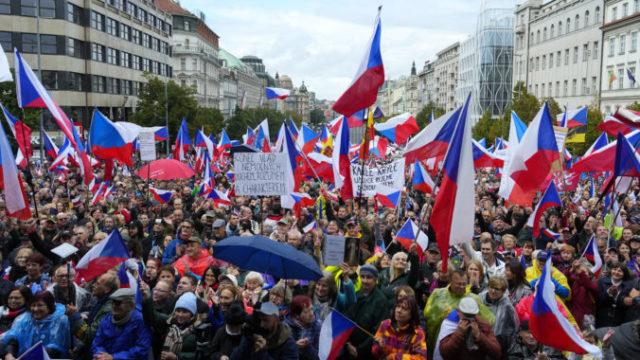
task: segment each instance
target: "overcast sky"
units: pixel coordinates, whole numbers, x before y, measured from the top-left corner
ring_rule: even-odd
[[[371,35],[378,4],[382,4],[382,32],[381,45],[386,77],[392,79],[409,74],[414,59],[419,72],[426,59],[434,59],[436,53],[456,41],[462,41],[475,30],[476,18],[480,8],[480,0],[391,0],[387,1],[349,0],[291,0],[287,1],[275,0],[181,0],[181,5],[192,12],[203,11],[210,28],[220,36],[220,46],[239,58],[245,55],[254,55],[263,59],[268,72],[290,75],[296,87],[304,80],[309,90],[314,91],[319,99],[337,99],[351,81],[364,53],[364,48]]]

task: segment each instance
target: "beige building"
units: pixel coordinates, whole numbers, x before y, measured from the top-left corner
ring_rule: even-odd
[[[171,76],[169,41],[173,31],[171,15],[158,8],[153,1],[133,0],[68,0],[64,1],[40,1],[40,26],[42,82],[71,119],[84,122],[85,129],[89,127],[92,108],[96,106],[113,120],[125,120],[130,116],[136,105],[137,95],[144,80],[142,73],[149,72],[160,77]],[[37,74],[38,68],[35,1],[0,1],[0,42],[7,53],[10,63],[13,68],[12,48],[17,48]],[[45,116],[45,127],[52,122]]]
[[[436,101],[437,106],[448,111],[454,110],[459,104],[456,100],[456,89],[458,85],[459,59],[459,53],[460,43],[458,41],[437,53],[437,59],[434,64],[435,89]]]

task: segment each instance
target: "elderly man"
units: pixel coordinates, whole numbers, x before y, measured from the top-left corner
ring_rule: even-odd
[[[101,322],[92,345],[93,360],[136,359],[147,359],[151,346],[151,332],[144,322],[141,312],[135,308],[135,304],[136,290],[128,288],[124,288],[118,290],[111,295],[111,313],[106,315]]]
[[[299,357],[297,344],[291,335],[291,330],[289,326],[279,320],[279,310],[277,306],[269,301],[261,304],[260,309],[255,309],[256,321],[258,328],[252,336],[243,335],[239,346],[235,348],[230,357],[231,360],[255,359],[266,359],[297,360]]]
[[[185,273],[192,273],[199,277],[202,277],[207,267],[214,264],[214,259],[206,250],[202,248],[202,243],[199,237],[193,236],[183,240],[185,255],[176,260],[173,266],[177,269],[182,277]]]
[[[172,284],[163,280],[159,280],[153,290],[152,297],[154,309],[158,311],[166,314],[170,314],[173,309],[173,305],[175,301],[175,294],[172,288]]]
[[[56,302],[67,305],[73,305],[81,312],[88,312],[91,298],[91,296],[89,292],[75,284],[73,281],[75,279],[76,273],[73,267],[62,264],[55,269],[53,279],[54,283],[48,286],[46,290],[53,294]]]

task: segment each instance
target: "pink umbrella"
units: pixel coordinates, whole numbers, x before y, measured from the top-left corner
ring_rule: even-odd
[[[162,159],[153,161],[143,167],[138,171],[137,175],[145,179],[173,180],[174,179],[186,179],[195,175],[194,171],[186,164],[180,161],[172,159]]]

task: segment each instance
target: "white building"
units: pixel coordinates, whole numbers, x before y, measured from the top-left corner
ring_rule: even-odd
[[[607,0],[605,3],[603,33],[604,51],[602,55],[601,92],[601,110],[607,113],[613,112],[617,107],[629,105],[636,101],[640,101],[640,89],[637,83],[631,79],[638,79],[638,70],[640,57],[638,51],[638,39],[640,28],[640,0]]]
[[[434,63],[426,59],[423,68],[418,75],[418,93],[421,99],[422,106],[426,106],[431,102],[436,102],[435,88],[434,77]]]
[[[520,80],[525,83],[529,92],[541,99],[551,97],[555,98],[558,103],[573,108],[593,103],[597,98],[599,87],[602,42],[600,29],[602,25],[604,0],[554,0],[543,5],[541,0],[529,0],[516,8],[516,23],[515,27],[516,39],[513,72],[513,86]]]
[[[453,110],[460,104],[456,100],[456,88],[458,84],[459,54],[460,43],[458,41],[437,53],[437,59],[434,65],[434,69],[436,102],[437,106],[447,111]]]

